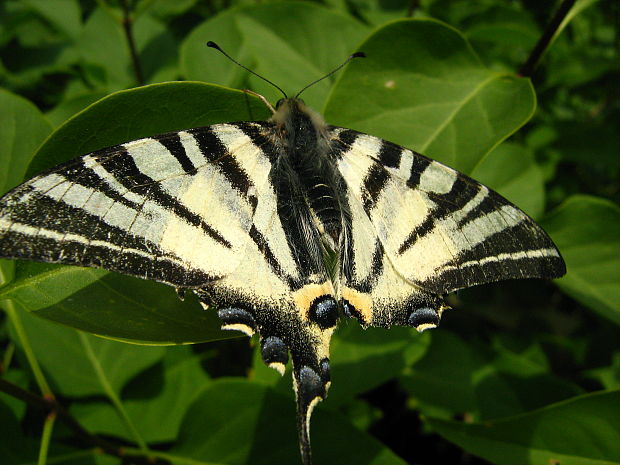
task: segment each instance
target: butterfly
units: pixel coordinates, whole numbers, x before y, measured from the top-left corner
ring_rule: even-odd
[[[458,289],[501,280],[519,278],[557,278],[566,272],[565,264],[552,240],[531,218],[499,194],[463,174],[411,150],[367,134],[329,125],[299,98],[283,95],[268,121],[235,122],[183,130],[137,140],[99,150],[60,165],[21,184],[0,199],[0,257],[96,267],[168,284],[180,292],[194,291],[206,311],[215,308],[224,328],[259,335],[262,361],[282,374],[291,357],[302,464],[311,465],[310,418],[314,406],[326,397],[331,382],[329,342],[340,318],[355,318],[363,327],[405,325],[421,331],[437,326],[447,305],[443,296]]]

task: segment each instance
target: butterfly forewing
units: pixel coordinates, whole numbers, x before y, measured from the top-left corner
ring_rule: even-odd
[[[227,134],[226,125],[202,128],[143,139],[95,152],[60,166],[19,186],[2,199],[0,222],[0,249],[2,256],[87,266],[96,266],[181,287],[194,287],[203,285],[228,273],[237,266],[243,254],[252,220],[253,212],[251,199],[234,182],[233,176],[246,175],[246,185],[266,180],[258,168],[259,153],[237,153],[236,158],[240,164],[236,173],[209,157],[202,142],[206,139],[218,140],[215,134]],[[218,157],[225,158],[227,151],[222,142]]]
[[[497,193],[468,177],[439,163],[412,151],[372,136],[335,127],[332,132],[342,149],[338,157],[338,168],[346,180],[353,199],[371,222],[373,229],[395,269],[410,283],[435,294],[443,295],[454,290],[478,284],[514,278],[557,277],[565,273],[564,263],[557,249],[547,234],[524,213]]]

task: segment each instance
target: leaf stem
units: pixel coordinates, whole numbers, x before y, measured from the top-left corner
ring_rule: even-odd
[[[55,421],[57,416],[55,411],[53,409],[46,417],[44,422],[43,431],[41,439],[41,445],[39,450],[38,465],[46,465],[50,442]]]
[[[415,10],[419,8],[420,1],[418,0],[410,0],[409,3],[406,14],[405,16],[408,18],[413,17],[413,14]]]
[[[141,66],[138,55],[133,33],[133,18],[131,17],[129,5],[127,0],[121,0],[121,2],[123,13],[122,23],[129,48],[131,59],[136,80],[139,86],[145,85]]]
[[[14,353],[15,353],[15,345],[13,342],[9,342],[6,347],[4,353],[0,362],[0,376],[7,371],[8,367],[11,365]]]
[[[526,61],[519,70],[518,74],[523,77],[531,77],[534,71],[538,65],[541,58],[550,44],[556,32],[571,9],[574,5],[576,0],[563,0],[559,7],[545,29],[543,33]]]
[[[159,459],[151,454],[137,453],[136,449],[118,446],[89,432],[81,426],[75,418],[69,414],[65,408],[55,399],[42,397],[24,389],[4,379],[0,378],[0,391],[25,402],[31,407],[47,412],[48,416],[53,415],[71,429],[79,440],[90,447],[95,447],[101,450],[105,454],[121,458],[123,458],[125,464],[152,465],[168,465],[168,461],[164,459]],[[52,426],[47,426],[48,430]],[[46,435],[45,428],[43,434]]]
[[[29,341],[29,339],[23,326],[17,310],[13,301],[11,300],[2,300],[2,306],[8,315],[11,322],[16,332],[33,374],[36,382],[43,396],[54,399],[53,393],[43,373]]]
[[[93,350],[89,340],[85,334],[81,332],[78,332],[81,342],[85,349],[86,354],[92,365],[96,373],[98,379],[107,395],[138,445],[139,449],[146,453],[150,452],[144,440],[126,411],[119,397],[112,387],[98,359]]]

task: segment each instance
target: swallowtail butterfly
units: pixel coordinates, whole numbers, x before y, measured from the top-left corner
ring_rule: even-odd
[[[446,307],[443,296],[458,289],[501,280],[519,278],[557,278],[565,273],[565,263],[550,238],[531,218],[500,195],[467,176],[411,150],[354,130],[329,125],[297,97],[280,99],[270,120],[221,124],[158,135],[99,150],[56,167],[25,182],[0,198],[0,257],[96,267],[169,284],[180,291],[193,290],[205,308],[215,306],[224,328],[259,334],[263,362],[282,373],[291,354],[301,455],[304,465],[311,464],[309,424],[312,408],[326,396],[330,383],[329,343],[339,317],[356,318],[363,327],[405,325],[421,330],[436,327]]]

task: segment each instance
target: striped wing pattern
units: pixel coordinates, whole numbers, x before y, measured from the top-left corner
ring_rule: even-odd
[[[339,170],[347,183],[353,231],[358,231],[353,243],[357,245],[352,255],[351,266],[356,272],[343,286],[359,302],[357,315],[364,324],[383,326],[411,323],[422,317],[434,326],[444,307],[437,298],[457,289],[502,280],[520,278],[549,278],[562,276],[567,271],[559,252],[547,234],[527,215],[500,195],[463,174],[417,153],[373,136],[342,128],[329,127],[334,147],[332,151]],[[359,290],[371,297],[365,300],[359,297]],[[436,309],[436,317],[425,308]],[[416,316],[416,310],[421,308],[423,313]]]
[[[252,221],[253,209],[249,186],[265,184],[267,173],[266,160],[260,160],[260,151],[251,152],[239,150],[231,167],[232,157],[215,158],[210,154],[221,153],[223,145],[215,135],[240,132],[235,128],[223,125],[219,127],[202,128],[143,139],[95,152],[57,167],[17,187],[2,199],[0,222],[0,248],[3,256],[86,266],[96,266],[181,287],[201,286],[230,272],[237,266],[243,255]]]
[[[142,139],[97,151],[59,166],[20,185],[0,199],[0,256],[103,268],[195,291],[204,307],[215,306],[225,329],[239,330],[249,335],[259,331],[263,361],[282,373],[291,354],[298,413],[298,426],[303,464],[311,464],[309,421],[313,406],[326,396],[330,383],[329,342],[340,314],[357,318],[363,326],[409,325],[421,330],[436,326],[445,307],[442,296],[456,289],[510,278],[557,277],[565,273],[564,263],[548,235],[523,212],[496,193],[464,175],[412,151],[354,130],[327,126],[299,101],[290,98],[270,121],[220,124]]]

